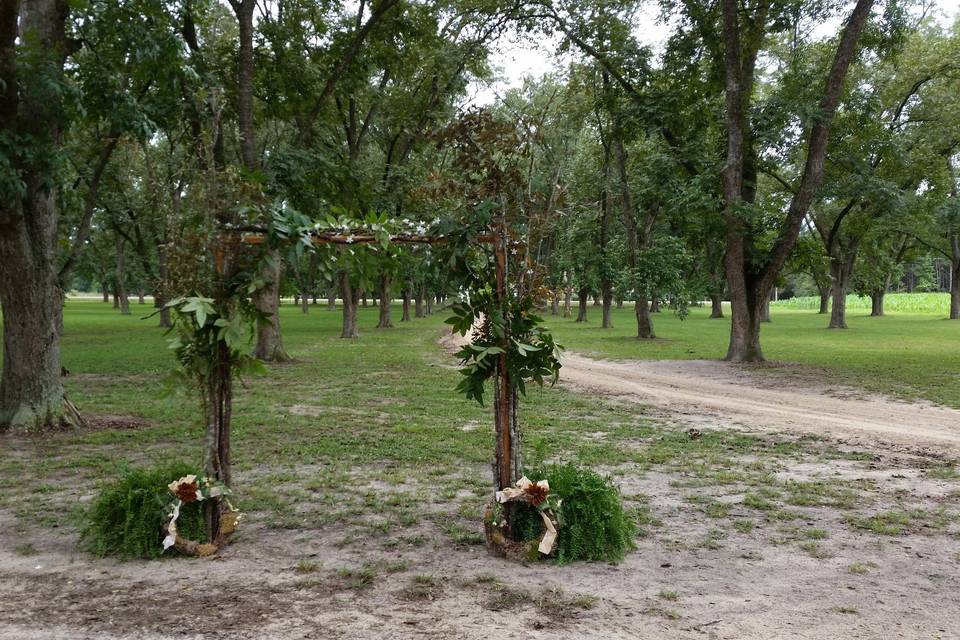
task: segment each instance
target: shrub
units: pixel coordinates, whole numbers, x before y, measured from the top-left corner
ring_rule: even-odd
[[[164,523],[164,510],[172,497],[167,488],[169,483],[183,476],[196,472],[195,468],[183,463],[173,463],[150,469],[133,469],[126,472],[118,479],[103,486],[85,515],[85,522],[81,532],[81,543],[85,549],[98,556],[117,556],[123,558],[157,558],[163,553],[161,528]],[[177,523],[178,531],[183,537],[196,540],[203,539],[205,534],[201,503],[197,502],[182,506]]]
[[[636,524],[623,508],[619,491],[610,478],[570,463],[545,466],[528,470],[526,476],[535,481],[547,478],[551,493],[562,498],[561,513],[562,522],[555,551],[556,561],[563,564],[578,560],[620,562],[627,552],[635,547]],[[515,522],[516,536],[523,541],[538,538],[543,529],[542,520],[534,507],[520,503]]]

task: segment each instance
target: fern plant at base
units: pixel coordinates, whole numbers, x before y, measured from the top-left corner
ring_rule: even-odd
[[[635,549],[636,524],[623,507],[620,492],[609,478],[570,463],[545,466],[527,470],[526,475],[532,479],[549,481],[550,491],[562,500],[559,515],[561,525],[554,559],[559,565],[579,560],[620,562],[629,550]],[[536,539],[542,532],[543,523],[535,508],[528,505],[520,505],[514,526],[514,535],[521,541]]]
[[[156,558],[162,555],[162,527],[166,517],[164,510],[170,499],[168,484],[173,480],[197,472],[193,466],[182,463],[173,463],[149,469],[135,469],[127,471],[117,480],[103,486],[84,517],[85,521],[81,534],[81,543],[84,549],[98,556],[114,556],[122,558]],[[205,537],[204,520],[199,501],[182,507],[177,527],[186,538],[200,539]]]

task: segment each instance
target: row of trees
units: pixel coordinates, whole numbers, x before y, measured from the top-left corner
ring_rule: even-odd
[[[840,11],[832,2],[661,0],[672,29],[663,50],[656,53],[636,38],[637,1],[489,0],[318,2],[314,0],[150,0],[112,1],[21,0],[5,4],[0,19],[0,144],[3,148],[0,221],[0,299],[4,313],[4,364],[0,395],[0,425],[30,428],[64,420],[58,346],[64,292],[79,284],[97,285],[124,305],[129,291],[152,294],[159,308],[174,297],[197,294],[212,257],[195,235],[218,219],[232,233],[282,231],[290,212],[345,232],[347,241],[318,248],[299,242],[273,245],[259,266],[252,300],[261,317],[254,354],[264,361],[286,360],[277,310],[282,292],[308,299],[343,299],[343,337],[358,337],[357,308],[366,291],[380,300],[379,328],[392,327],[390,300],[402,298],[405,319],[440,298],[459,293],[443,251],[428,244],[351,243],[348,234],[356,225],[422,236],[464,224],[465,198],[464,130],[507,123],[525,167],[526,196],[514,206],[539,212],[523,239],[545,303],[586,313],[588,297],[599,298],[605,328],[613,306],[629,300],[635,309],[638,338],[654,337],[653,311],[662,304],[682,312],[690,301],[710,299],[719,318],[723,298],[731,301],[730,361],[761,360],[760,330],[773,290],[801,274],[833,300],[831,326],[844,327],[843,300],[852,285],[881,299],[902,264],[935,255],[951,263],[952,318],[960,317],[960,218],[956,173],[960,126],[960,36],[908,2],[862,0]],[[509,92],[484,114],[462,107],[469,83],[489,77],[488,52],[507,31],[561,35],[573,62],[564,70]],[[838,33],[815,38],[816,27],[834,21]]]

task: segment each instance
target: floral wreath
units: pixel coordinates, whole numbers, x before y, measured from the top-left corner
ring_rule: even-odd
[[[535,483],[524,476],[517,481],[515,486],[496,492],[494,503],[488,507],[488,513],[485,519],[487,526],[487,541],[491,549],[503,555],[517,559],[527,559],[533,551],[532,543],[520,543],[509,539],[505,531],[507,524],[502,518],[502,505],[511,502],[525,502],[536,508],[544,523],[544,530],[537,542],[536,551],[544,555],[550,555],[555,549],[559,529],[562,524],[561,509],[562,500],[554,494],[551,495],[548,480],[542,480]]]
[[[195,475],[188,475],[170,483],[168,487],[174,497],[166,507],[164,524],[162,528],[164,535],[162,543],[164,551],[173,547],[185,555],[196,556],[207,556],[215,554],[225,544],[227,539],[236,529],[241,517],[240,513],[226,498],[231,492],[227,486],[220,482],[205,476],[199,478]],[[216,498],[220,505],[218,534],[214,540],[208,543],[202,543],[184,538],[178,534],[176,523],[183,505],[202,501]]]

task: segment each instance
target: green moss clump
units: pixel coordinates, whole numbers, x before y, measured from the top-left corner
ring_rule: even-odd
[[[562,498],[561,512],[562,524],[559,532],[555,558],[559,565],[579,560],[620,562],[631,549],[635,548],[634,539],[637,533],[636,524],[623,507],[619,490],[609,478],[570,463],[544,466],[528,470],[526,474],[533,481],[548,479],[551,493]],[[536,539],[543,531],[542,520],[534,507],[519,503],[514,526],[514,536],[523,541]]]
[[[126,472],[118,479],[103,486],[84,516],[84,523],[81,533],[81,544],[84,549],[98,556],[114,556],[127,559],[136,558],[156,558],[162,555],[162,530],[165,508],[172,498],[167,486],[171,482],[183,476],[196,473],[196,469],[184,463],[174,463],[150,469],[133,469]],[[182,507],[176,524],[180,535],[188,539],[200,540],[205,538],[204,521],[201,503],[195,502]]]

